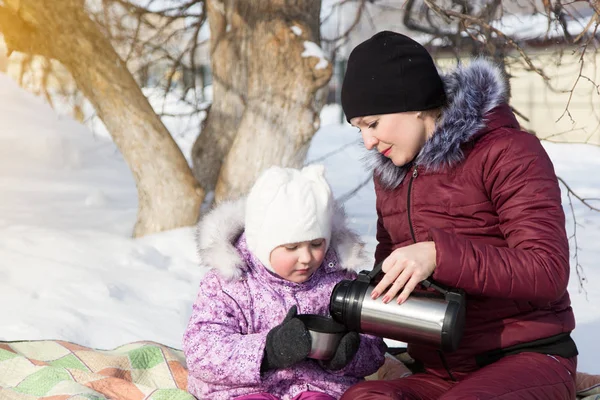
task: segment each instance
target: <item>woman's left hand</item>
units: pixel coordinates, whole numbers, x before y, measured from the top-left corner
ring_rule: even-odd
[[[420,242],[394,250],[383,262],[382,266],[382,270],[385,274],[371,293],[371,298],[375,299],[379,297],[385,289],[391,286],[383,298],[383,302],[387,303],[396,296],[399,291],[402,290],[397,300],[398,304],[403,303],[418,284],[430,276],[434,271],[436,267],[436,253],[435,244],[432,240],[428,242]]]

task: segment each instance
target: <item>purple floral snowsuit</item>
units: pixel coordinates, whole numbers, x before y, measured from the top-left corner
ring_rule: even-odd
[[[184,335],[183,345],[189,371],[188,390],[199,399],[227,400],[251,393],[268,393],[286,400],[306,391],[324,392],[338,399],[347,388],[374,372],[383,364],[385,345],[380,338],[362,335],[359,351],[347,367],[335,372],[323,369],[316,361],[308,359],[288,369],[260,372],[267,332],[282,321],[291,306],[297,305],[299,314],[309,313],[327,315],[330,294],[336,283],[343,279],[352,279],[357,275],[353,270],[364,266],[362,256],[362,244],[356,235],[350,232],[340,220],[344,215],[338,215],[337,228],[334,222],[331,245],[320,268],[305,283],[296,283],[285,280],[270,272],[247,249],[240,210],[240,202],[226,203],[207,216],[199,226],[199,246],[203,263],[213,267],[203,278],[187,329]],[[349,261],[342,267],[339,260]]]

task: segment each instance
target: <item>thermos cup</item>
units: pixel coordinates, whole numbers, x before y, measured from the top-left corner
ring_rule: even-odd
[[[462,336],[465,319],[465,296],[463,291],[444,287],[430,280],[420,282],[427,290],[414,290],[406,301],[399,305],[394,299],[387,303],[382,302],[383,295],[374,301],[369,295],[383,275],[380,263],[371,271],[361,271],[355,280],[343,280],[334,287],[330,299],[330,313],[334,320],[344,325],[350,330],[405,342],[432,345],[447,351],[456,351]]]
[[[301,314],[296,317],[303,322],[309,332],[311,339],[311,349],[308,357],[313,359],[322,360],[328,360],[333,357],[341,339],[347,332],[346,327],[329,317],[313,314]]]

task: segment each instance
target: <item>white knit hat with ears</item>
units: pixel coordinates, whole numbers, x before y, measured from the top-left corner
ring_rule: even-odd
[[[262,262],[264,266],[273,271],[270,261],[270,254],[277,246],[324,238],[328,249],[331,239],[333,212],[333,199],[331,189],[324,176],[325,168],[321,165],[310,165],[301,170],[274,166],[264,171],[259,177],[253,186],[247,198],[245,218],[245,230],[248,249]]]

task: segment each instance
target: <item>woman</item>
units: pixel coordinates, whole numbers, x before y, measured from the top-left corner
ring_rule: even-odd
[[[379,33],[356,47],[350,55],[342,90],[342,106],[349,122],[360,129],[365,147],[374,153],[374,174],[378,217],[376,263],[383,261],[384,276],[371,295],[389,301],[403,302],[421,281],[429,277],[442,284],[464,290],[467,295],[466,327],[457,352],[446,353],[431,347],[409,343],[409,354],[423,365],[424,372],[395,381],[359,383],[344,394],[343,399],[541,399],[574,399],[577,349],[569,334],[576,326],[567,288],[569,274],[569,251],[559,187],[551,161],[536,137],[521,130],[507,102],[506,82],[498,67],[484,60],[476,60],[441,78],[430,55],[420,44],[401,34],[386,31]]]

